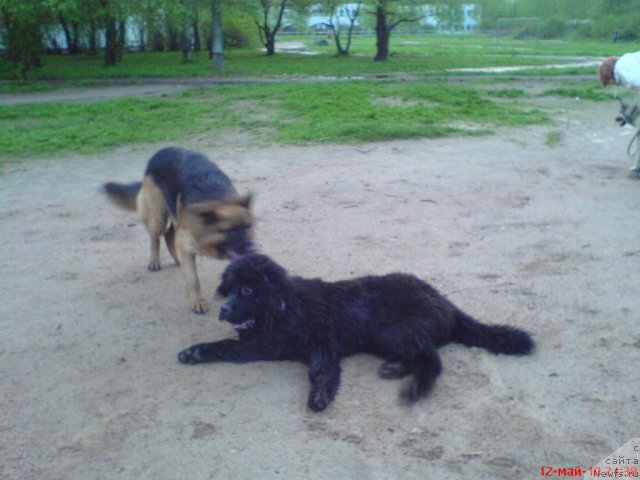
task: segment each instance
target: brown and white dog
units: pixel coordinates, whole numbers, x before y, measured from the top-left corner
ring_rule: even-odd
[[[251,196],[239,196],[228,176],[203,154],[175,147],[167,147],[154,154],[149,161],[142,182],[123,184],[109,182],[104,185],[104,191],[116,205],[139,214],[150,236],[151,243],[148,270],[157,272],[161,267],[159,253],[161,239],[163,235],[170,254],[179,265],[186,282],[191,309],[196,313],[206,313],[207,303],[202,295],[195,262],[196,255],[203,255],[221,259],[233,259],[256,251],[252,240],[253,217],[250,210]]]
[[[640,51],[637,52],[627,53],[619,57],[610,57],[605,59],[599,67],[598,73],[601,84],[605,87],[611,84],[616,86],[621,85],[629,89],[640,92]],[[631,147],[634,142],[640,142],[640,126],[638,123],[638,106],[634,104],[627,104],[620,100],[620,116],[615,119],[622,125],[629,124],[638,129],[628,148],[628,152],[631,156]],[[640,178],[640,145],[636,144],[636,159],[630,170],[630,177],[635,178]]]

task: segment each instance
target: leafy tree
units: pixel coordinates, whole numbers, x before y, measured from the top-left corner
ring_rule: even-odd
[[[384,61],[388,59],[389,53],[389,44],[392,31],[401,23],[417,21],[425,17],[416,7],[421,2],[384,0],[376,0],[374,3],[375,11],[373,13],[376,19],[376,54],[373,61]]]
[[[43,50],[43,39],[41,26],[51,20],[51,12],[46,9],[39,0],[0,0],[0,37],[4,44],[5,49],[2,55],[2,60],[9,66],[10,74],[25,79],[31,69],[40,66],[40,55]]]
[[[66,44],[67,53],[74,55],[80,53],[80,25],[82,21],[81,9],[78,0],[43,0],[43,4],[50,10],[59,23],[64,33]]]

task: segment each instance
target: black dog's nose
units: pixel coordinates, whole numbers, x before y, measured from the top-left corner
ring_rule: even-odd
[[[220,308],[219,316],[219,320],[226,320],[231,312],[231,308],[226,304],[223,304]]]

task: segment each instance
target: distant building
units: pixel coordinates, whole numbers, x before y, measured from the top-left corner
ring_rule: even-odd
[[[439,32],[448,33],[470,33],[475,31],[480,21],[479,14],[480,9],[474,4],[470,3],[468,4],[461,4],[458,11],[450,12],[446,11],[446,5],[442,5],[439,9],[433,5],[428,4],[423,7],[425,14],[425,18],[419,23],[430,27]]]
[[[474,3],[460,4],[458,11],[447,11],[446,5],[438,7],[433,4],[426,4],[419,8],[423,17],[418,23],[423,26],[439,32],[460,33],[469,33],[475,31],[480,21],[478,9]],[[307,24],[310,29],[316,30],[326,28],[325,24],[329,22],[329,16],[321,4],[311,6]],[[350,26],[349,12],[357,8],[358,3],[343,3],[338,5],[332,22],[338,26]],[[362,18],[366,13],[362,5],[360,14],[354,24],[357,28],[363,26]]]
[[[66,39],[61,24],[46,25],[42,27],[44,46],[47,50],[58,51],[66,51],[67,47]],[[141,44],[142,26],[141,22],[131,17],[125,21],[125,46],[127,49],[136,50],[140,48]],[[96,29],[96,46],[99,48],[104,48],[106,44],[106,31],[102,28]],[[81,36],[81,48],[88,48],[86,36]]]
[[[327,27],[324,25],[330,21],[329,16],[320,4],[317,4],[310,7],[310,14],[307,21],[307,25],[310,29],[317,30],[323,30]],[[347,27],[351,25],[350,15],[352,16],[358,7],[358,3],[341,3],[336,9],[332,23],[338,27],[343,26]],[[360,13],[353,24],[356,28],[361,26],[360,15],[364,15],[364,5],[361,5]]]

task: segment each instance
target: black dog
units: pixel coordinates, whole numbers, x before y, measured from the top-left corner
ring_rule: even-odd
[[[195,345],[179,353],[179,362],[187,364],[222,361],[238,363],[269,360],[299,360],[308,365],[311,389],[307,405],[314,411],[322,411],[335,397],[340,383],[340,358],[361,352],[374,354],[386,358],[378,373],[383,378],[399,378],[412,373],[413,378],[401,397],[411,404],[427,393],[442,369],[437,347],[452,342],[481,347],[495,353],[528,354],[535,344],[526,332],[509,326],[482,324],[460,310],[428,284],[414,276],[400,273],[328,283],[318,279],[306,279],[288,276],[284,269],[264,255],[252,254],[235,261],[226,268],[217,293],[229,298],[220,308],[220,320],[228,321],[239,334],[239,339]]]

